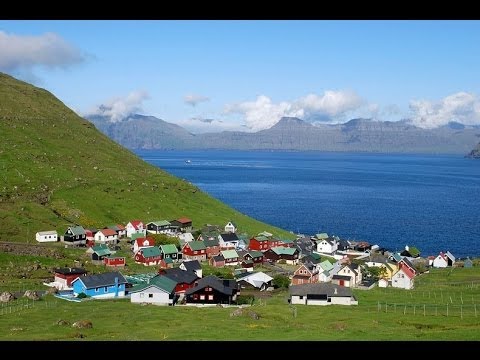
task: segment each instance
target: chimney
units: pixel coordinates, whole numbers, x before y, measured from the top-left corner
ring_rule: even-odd
[[[118,285],[119,281],[118,277],[115,277],[114,282],[115,286],[114,284],[115,288],[115,297],[118,297],[118,291],[119,287]]]

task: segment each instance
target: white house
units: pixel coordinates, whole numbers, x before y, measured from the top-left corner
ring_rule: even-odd
[[[136,254],[140,249],[154,246],[155,244],[155,242],[153,238],[149,238],[141,237],[142,238],[137,238],[134,242],[133,249],[133,253]]]
[[[336,275],[343,276],[347,276],[351,278],[350,284],[351,286],[355,286],[361,283],[362,279],[362,275],[360,267],[356,264],[352,263],[347,265],[346,265],[341,268]]]
[[[446,253],[440,252],[440,253],[433,261],[433,267],[438,268],[445,268],[449,266],[453,266],[455,262],[455,258],[448,250]]]
[[[401,267],[392,277],[391,283],[392,287],[399,288],[408,289],[412,289],[414,286],[414,280],[415,274],[407,267]]]
[[[218,239],[220,247],[225,249],[228,248],[233,248],[233,249],[237,248],[240,239],[238,237],[235,233],[223,233],[218,235]]]
[[[161,276],[156,276],[150,279],[148,283],[134,286],[130,291],[131,297],[131,303],[141,303],[157,305],[173,305],[174,299],[175,297],[174,290],[177,283],[167,277],[159,275]]]
[[[108,229],[102,229],[95,233],[94,238],[95,242],[97,243],[101,243],[105,244],[107,243],[116,244],[118,239],[118,236],[115,230],[107,228]]]
[[[58,235],[57,231],[53,230],[51,231],[45,231],[37,232],[36,235],[36,241],[41,242],[54,242],[58,241]]]
[[[226,232],[235,233],[237,231],[237,227],[236,224],[230,221],[225,225],[224,230]]]
[[[338,242],[336,238],[332,237],[328,237],[317,241],[317,252],[322,253],[328,254],[332,254],[338,250]]]
[[[291,285],[289,289],[290,296],[289,300],[290,304],[313,305],[358,305],[358,301],[354,296],[350,288],[328,283],[312,283],[314,284]]]
[[[383,288],[384,288],[388,287],[388,283],[389,283],[388,279],[382,278],[380,279],[379,279],[378,283],[378,287]]]
[[[244,274],[242,274],[239,278],[235,279],[240,286],[240,288],[252,287],[257,289],[264,290],[270,286],[273,279],[272,277],[262,272],[254,272],[252,273],[248,272]]]
[[[177,233],[176,238],[177,236],[180,240],[182,244],[187,243],[185,242],[190,242],[195,240],[192,234],[193,233],[187,232],[183,233]]]
[[[145,225],[142,221],[138,220],[131,220],[126,226],[126,233],[127,237],[131,237],[132,235],[133,234],[138,232],[143,233],[143,236],[147,235],[146,234],[146,229]]]

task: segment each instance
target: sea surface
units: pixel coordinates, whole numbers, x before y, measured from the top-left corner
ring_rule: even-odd
[[[459,155],[426,155],[304,152],[189,151],[151,151],[139,150],[135,153],[146,161],[196,185],[209,194],[243,213],[262,221],[296,233],[311,235],[322,232],[338,236],[343,239],[364,240],[391,250],[401,250],[407,245],[417,247],[423,256],[436,255],[441,251],[450,250],[455,257],[480,256],[480,160],[465,159]]]

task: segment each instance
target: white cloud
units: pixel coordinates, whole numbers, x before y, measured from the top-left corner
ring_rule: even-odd
[[[142,106],[143,101],[149,98],[148,92],[141,90],[131,91],[126,97],[117,97],[109,100],[104,104],[98,105],[92,110],[87,113],[87,115],[101,115],[110,117],[110,122],[117,122],[122,120],[131,114],[141,112],[142,110]]]
[[[184,97],[184,102],[189,105],[193,107],[195,107],[198,103],[203,102],[209,101],[210,99],[211,98],[202,95],[194,94],[189,94],[185,96]]]
[[[458,122],[467,125],[471,125],[480,124],[480,100],[476,95],[465,92],[459,92],[448,96],[436,102],[425,100],[412,100],[410,103],[410,109],[412,113],[411,122],[418,127],[427,128],[433,128],[445,125],[452,121]]]
[[[84,61],[85,58],[79,50],[54,33],[47,33],[37,36],[29,36],[10,34],[0,30],[0,69],[7,72],[19,70],[20,71],[27,71],[37,65],[41,65],[52,68],[59,67],[63,67]]]
[[[243,115],[247,127],[253,131],[256,131],[269,128],[276,124],[283,117],[298,117],[308,121],[319,121],[338,122],[345,118],[346,114],[359,108],[364,105],[364,101],[354,92],[350,91],[336,91],[328,90],[323,95],[311,94],[291,102],[287,101],[277,103],[273,103],[271,99],[264,95],[258,96],[256,100],[233,104],[226,105],[224,111],[227,114],[237,113]]]

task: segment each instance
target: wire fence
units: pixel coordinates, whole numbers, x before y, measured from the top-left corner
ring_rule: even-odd
[[[439,316],[450,317],[471,318],[475,317],[476,319],[480,314],[480,305],[474,304],[465,304],[461,305],[451,304],[414,304],[377,302],[376,310],[368,306],[369,312],[374,311],[378,313],[393,313],[411,316]]]
[[[21,312],[34,308],[49,309],[57,307],[57,300],[46,301],[46,300],[19,299],[18,299],[5,303],[0,303],[0,316],[4,316]]]

